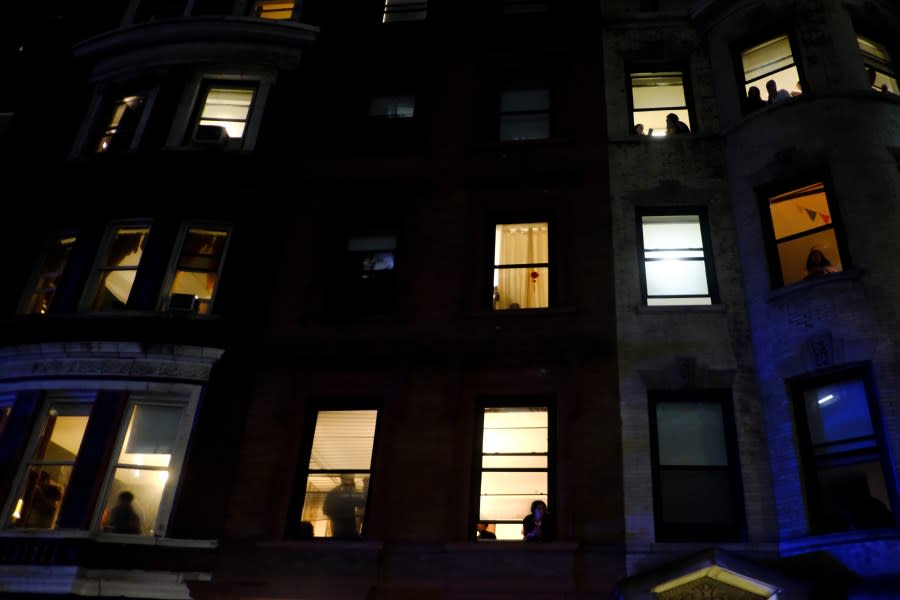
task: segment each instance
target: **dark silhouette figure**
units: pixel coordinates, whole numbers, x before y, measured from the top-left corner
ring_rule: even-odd
[[[487,529],[487,521],[478,521],[476,525],[477,534],[478,540],[495,540],[497,539],[495,534]]]
[[[332,537],[351,539],[360,537],[356,524],[357,510],[362,510],[365,505],[365,495],[356,489],[353,474],[343,474],[339,485],[327,493],[322,512],[331,520]]]
[[[24,520],[24,527],[33,528],[52,529],[54,524],[57,506],[62,497],[62,489],[57,485],[53,483],[48,472],[42,470],[34,487],[30,501],[29,510]]]
[[[745,102],[745,113],[750,113],[766,106],[767,105],[766,101],[761,98],[761,90],[756,86],[751,86],[748,90]]]
[[[666,118],[667,127],[666,131],[666,135],[690,134],[691,132],[689,128],[685,123],[681,122],[678,116],[674,113],[669,113]]]
[[[117,504],[110,509],[107,514],[104,525],[104,531],[116,533],[136,534],[140,534],[142,530],[140,518],[133,506],[134,496],[130,491],[123,491],[118,496]]]
[[[546,505],[542,500],[534,500],[531,505],[531,512],[523,520],[523,539],[527,542],[537,542],[552,541],[556,539],[556,531],[555,522]]]
[[[806,269],[807,275],[803,278],[806,280],[837,272],[822,251],[816,248],[812,248],[808,256],[806,263]]]

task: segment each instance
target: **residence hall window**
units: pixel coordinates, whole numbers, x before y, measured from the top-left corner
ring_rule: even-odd
[[[642,272],[642,293],[647,306],[709,305],[717,301],[712,284],[715,280],[705,211],[659,214],[652,211],[641,211],[639,232],[642,246],[641,268]]]
[[[109,120],[104,129],[96,148],[96,153],[113,153],[128,150],[134,139],[144,106],[145,99],[141,96],[135,95],[121,98],[116,101]]]
[[[664,71],[662,72],[634,72],[630,73],[632,98],[632,121],[633,131],[639,125],[643,125],[643,132],[654,137],[665,136],[667,131],[667,116],[673,113],[678,116],[678,120],[691,129],[690,112],[688,108],[682,71]]]
[[[787,35],[782,35],[742,51],[740,55],[743,69],[744,95],[747,96],[751,87],[758,88],[763,100],[768,99],[767,84],[770,80],[775,82],[775,90],[787,92],[789,97],[801,94],[799,73],[795,64],[790,41]]]
[[[197,227],[188,227],[184,235],[174,272],[168,299],[170,308],[179,301],[188,299],[187,305],[199,314],[209,314],[215,294],[221,271],[228,238],[228,231],[224,229]]]
[[[253,10],[254,16],[265,19],[282,20],[288,20],[292,18],[295,4],[295,0],[258,0],[254,3]]]
[[[531,502],[542,499],[553,510],[549,502],[549,415],[547,406],[486,406],[482,412],[482,442],[480,452],[480,487],[477,521],[486,523],[487,531],[494,533],[497,540],[522,540],[522,520],[530,511]]]
[[[768,197],[767,202],[774,247],[771,251],[773,255],[773,283],[777,286],[784,286],[843,270],[843,254],[840,250],[833,212],[824,183],[819,182]]]
[[[894,66],[889,53],[884,45],[871,39],[858,35],[857,39],[860,51],[862,55],[867,75],[869,84],[873,90],[900,94]]]
[[[55,394],[49,398],[48,406],[29,448],[24,471],[13,499],[14,504],[8,522],[10,528],[54,529],[55,525],[84,436],[87,426],[93,398]]]
[[[409,0],[385,0],[383,19],[383,23],[395,22],[424,20],[427,15],[427,1]]]
[[[166,396],[132,394],[129,400],[107,482],[99,525],[100,531],[146,535],[164,535],[178,479],[169,475],[179,473],[191,428],[193,404]]]
[[[150,229],[150,226],[119,226],[114,229],[107,243],[98,267],[98,283],[89,307],[94,310],[103,310],[124,308],[127,304]]]
[[[207,82],[202,89],[199,117],[193,135],[193,141],[203,143],[227,144],[228,140],[242,140],[256,90],[256,87],[233,85],[223,82]]]
[[[368,116],[375,119],[410,119],[414,117],[415,111],[415,95],[407,94],[409,95],[382,95],[373,97],[370,102]]]
[[[46,314],[49,310],[56,292],[58,283],[67,263],[76,239],[75,235],[64,235],[53,238],[46,249],[39,265],[33,290],[22,312],[29,314]]]
[[[337,309],[371,314],[387,312],[392,308],[396,297],[395,255],[397,244],[397,236],[390,234],[376,234],[372,235],[356,235],[348,237],[338,265],[333,302]]]
[[[365,535],[365,513],[372,470],[373,454],[378,411],[372,410],[319,410],[316,415],[315,428],[311,446],[304,500],[300,520],[307,528],[302,535],[328,538],[357,539]]]
[[[500,224],[495,226],[493,284],[493,310],[507,310],[537,308],[545,308],[549,306],[549,228],[547,222]]]
[[[508,89],[501,92],[500,103],[499,135],[500,141],[516,141],[546,139],[550,137],[550,91],[546,88],[528,88],[526,89]]]
[[[888,489],[890,462],[879,434],[877,403],[867,376],[858,371],[805,381],[794,385],[797,426],[800,442],[802,463],[809,502],[811,530],[816,533],[895,526],[896,520]]]
[[[739,535],[740,509],[739,477],[730,408],[731,396],[729,390],[693,390],[684,392],[652,391],[648,394],[650,414],[656,541],[719,540],[737,539]]]

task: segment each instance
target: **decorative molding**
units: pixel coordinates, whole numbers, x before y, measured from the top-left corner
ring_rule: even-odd
[[[765,597],[707,578],[702,578],[664,592],[657,593],[659,600],[760,600]]]

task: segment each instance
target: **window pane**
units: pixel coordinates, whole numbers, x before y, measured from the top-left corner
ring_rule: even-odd
[[[76,405],[72,406],[54,405],[50,410],[42,432],[41,437],[33,456],[33,460],[53,462],[62,461],[70,462],[75,460],[84,436],[88,421],[89,405]]]
[[[483,456],[482,464],[483,468],[504,469],[534,468],[543,469],[547,469],[547,459],[546,455],[537,455],[513,456],[502,454],[504,455],[487,455]]]
[[[642,225],[644,249],[674,249],[699,248],[703,247],[700,225],[700,219],[698,215],[654,215],[642,217]]]
[[[731,524],[733,517],[732,513],[729,476],[728,472],[723,470],[712,471],[708,470],[673,470],[663,469],[660,473],[662,520],[668,524]]]
[[[495,265],[540,264],[545,264],[549,263],[548,250],[548,223],[521,223],[519,224],[502,224],[496,226],[495,237]]]
[[[511,453],[546,453],[548,448],[547,410],[543,408],[538,410],[521,409],[496,411],[487,408],[484,415],[483,445],[482,450],[483,454]]]
[[[164,467],[168,466],[174,447],[184,409],[179,406],[165,406],[137,404],[134,407],[119,459],[119,463]]]
[[[369,472],[362,473],[326,474],[309,474],[301,520],[311,523],[314,537],[356,538],[361,534],[368,492]]]
[[[788,36],[781,36],[744,51],[741,53],[744,72],[744,80],[749,81],[766,76],[778,70],[794,64]]]
[[[107,272],[101,274],[100,280],[92,308],[99,309],[118,307],[122,307],[127,303],[149,230],[147,227],[124,227],[118,228],[107,250],[103,264]]]
[[[196,270],[213,271],[218,270],[223,253],[227,235],[227,231],[195,228],[190,228],[187,232],[182,248],[178,263],[179,268]]]
[[[503,92],[501,98],[501,113],[540,111],[548,111],[550,106],[549,90],[545,89],[526,89],[524,90],[508,90]]]
[[[665,136],[667,127],[666,118],[668,114],[673,113],[679,117],[679,120],[690,128],[691,124],[688,110],[686,109],[676,109],[650,110],[634,111],[633,116],[635,124],[643,124],[648,135],[655,137]],[[651,128],[654,131],[650,132]]]
[[[815,445],[845,440],[850,438],[874,435],[865,386],[863,382],[857,380],[838,383],[810,389],[804,391],[804,399],[811,441]]]
[[[502,538],[499,532],[499,523],[497,533],[499,539],[522,539],[522,520],[529,512],[531,503],[536,500],[542,500],[546,503],[548,498],[546,494],[530,494],[520,495],[511,494],[498,496],[481,496],[479,519],[490,521],[514,521],[513,538]]]
[[[411,118],[414,116],[415,104],[415,96],[411,95],[404,95],[402,96],[381,96],[373,98],[370,103],[369,110],[369,117],[375,117],[400,118]]]
[[[101,519],[101,530],[108,532],[153,535],[162,497],[170,473],[167,469],[160,470],[133,468],[115,468],[113,476],[113,480]]]
[[[241,138],[254,94],[254,90],[248,89],[224,88],[212,88],[208,90],[199,125],[208,125],[224,127],[230,138]]]
[[[769,202],[774,231],[776,240],[827,225],[832,224],[832,217],[823,183],[816,183],[811,185],[770,198]]]
[[[549,115],[545,113],[533,114],[503,115],[501,119],[500,128],[500,139],[506,141],[538,139],[546,139],[550,137],[550,132]]]
[[[634,110],[661,108],[672,108],[687,107],[681,73],[635,73],[631,75],[633,104]]]
[[[371,465],[377,410],[360,410],[358,411],[322,411],[318,413],[309,466],[310,470],[330,470],[334,469],[361,470],[369,470]]]
[[[709,292],[706,276],[706,266],[703,260],[657,260],[645,262],[645,269],[647,281],[647,296],[660,296],[693,295],[708,296]]]
[[[827,531],[840,531],[850,529],[865,529],[883,527],[893,527],[895,523],[880,461],[869,460],[847,465],[834,466],[818,469],[817,479],[820,490],[823,526]]]
[[[547,471],[529,472],[506,472],[484,471],[482,474],[481,495],[547,495]]]
[[[72,465],[42,465],[29,467],[19,491],[17,502],[10,519],[10,527],[16,527],[50,529],[54,528],[58,514],[72,470]]]
[[[647,298],[647,306],[669,306],[712,305],[711,298],[707,296],[708,297],[691,297],[685,298],[671,297],[669,298],[665,297]]]
[[[112,112],[111,117],[97,146],[96,151],[100,153],[127,149],[132,140],[138,125],[143,108],[144,100],[142,96],[128,96],[118,100]]]
[[[656,408],[659,461],[660,465],[699,466],[727,466],[728,462],[721,404],[709,402],[658,402]]]
[[[280,20],[292,18],[293,9],[295,4],[293,0],[288,1],[276,0],[257,0],[254,7],[254,15],[261,18]]]

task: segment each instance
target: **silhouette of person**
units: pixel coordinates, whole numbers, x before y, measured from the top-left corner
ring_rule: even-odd
[[[773,79],[766,82],[766,87],[768,94],[768,104],[773,104],[782,102],[791,98],[791,94],[786,90],[777,88],[777,84]]]
[[[540,500],[534,500],[531,505],[531,511],[523,520],[523,527],[522,532],[524,541],[529,542],[553,541],[556,537],[556,530],[554,520],[547,507],[546,503]]]
[[[837,272],[835,268],[831,266],[831,263],[820,249],[813,247],[810,251],[806,263],[806,275],[804,281],[810,279]]]
[[[133,506],[134,494],[129,491],[122,491],[118,496],[116,505],[110,508],[104,519],[103,530],[115,533],[140,534],[142,530],[140,518]]]
[[[666,118],[667,127],[666,131],[666,135],[688,134],[691,133],[689,127],[684,123],[680,121],[678,116],[674,113],[669,113]]]
[[[497,539],[495,534],[487,529],[487,521],[479,520],[476,525],[477,535],[478,539],[496,540]]]
[[[644,125],[641,123],[639,123],[634,126],[634,133],[637,135],[644,135]]]
[[[761,90],[756,86],[751,86],[748,90],[745,105],[745,112],[749,113],[764,107],[767,105],[766,101],[761,98]]]
[[[48,529],[53,528],[58,503],[62,498],[62,489],[52,481],[48,471],[41,470],[31,496],[30,507],[25,519],[24,526],[30,528],[37,528]]]
[[[356,521],[357,511],[365,508],[365,495],[356,488],[353,474],[341,474],[340,479],[340,484],[327,493],[322,512],[331,520],[332,537],[352,539],[359,537]]]

